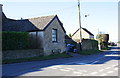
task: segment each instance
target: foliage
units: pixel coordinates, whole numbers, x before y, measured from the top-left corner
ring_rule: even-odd
[[[117,42],[120,44],[120,41]]]
[[[28,49],[30,45],[29,38],[29,36],[27,32],[2,32],[2,50],[15,50]]]
[[[108,47],[109,35],[110,34],[98,34],[96,37],[96,38],[98,41],[98,42],[101,46],[101,48],[107,48]]]
[[[70,37],[71,39],[72,36],[70,32],[68,35],[68,37]]]
[[[3,64],[16,63],[25,62],[32,61],[36,61],[45,60],[59,58],[64,58],[62,57],[67,58],[72,56],[65,54],[67,53],[61,53],[59,54],[53,54],[48,56],[44,56],[34,57],[27,58],[13,59],[3,60],[2,62]]]
[[[98,41],[94,40],[91,40],[92,46],[94,47],[98,47]]]
[[[102,50],[110,50],[110,48],[108,47],[106,48],[102,48]]]
[[[109,34],[98,34],[96,37],[96,39],[100,42],[108,42],[109,38]]]

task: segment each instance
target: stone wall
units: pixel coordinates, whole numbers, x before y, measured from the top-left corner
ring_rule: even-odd
[[[94,50],[98,49],[98,42],[94,40],[86,39],[84,40],[82,40],[82,50]]]
[[[52,51],[57,51],[61,52],[65,51],[65,36],[66,34],[63,30],[57,19],[54,19],[54,20],[47,28],[44,33],[44,51],[45,55],[49,55],[52,54]],[[52,31],[53,27],[55,29],[57,29],[57,42],[52,42]]]
[[[10,51],[12,50],[7,51],[3,51],[2,54],[2,58],[3,60],[8,59],[14,59],[23,58],[34,57],[39,56],[43,56],[43,50],[41,49],[32,49],[30,50],[14,50]]]
[[[81,50],[97,50],[98,48],[98,42],[95,40],[86,39],[82,40],[82,48],[80,45],[80,43],[77,43],[76,46],[78,51],[81,51],[80,47],[83,49]]]

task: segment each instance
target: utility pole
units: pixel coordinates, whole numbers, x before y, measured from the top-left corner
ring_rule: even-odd
[[[80,48],[82,51],[82,38],[81,27],[82,29],[81,24],[81,20],[80,7],[80,0],[78,0],[78,10],[79,20],[80,32]]]

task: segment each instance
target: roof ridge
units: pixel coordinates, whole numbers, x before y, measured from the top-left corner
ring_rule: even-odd
[[[95,35],[91,33],[88,29],[81,27],[81,30],[82,29],[88,33],[88,34],[93,35]],[[72,35],[73,37],[80,29],[79,27]]]
[[[52,17],[53,16],[53,18],[57,15],[49,15],[45,16],[42,16],[30,18],[27,19],[34,19],[47,17]]]

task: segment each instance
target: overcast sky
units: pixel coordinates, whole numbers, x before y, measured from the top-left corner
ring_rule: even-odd
[[[31,2],[27,0],[9,0],[5,1],[2,0],[3,7],[3,11],[8,18],[19,19],[22,17],[24,19],[28,18],[41,17],[39,16],[53,15],[57,14],[60,20],[63,22],[65,30],[67,31],[67,35],[69,33],[73,33],[79,28],[78,21],[78,13],[77,4],[77,0],[72,0],[68,2],[68,0],[60,0],[62,2],[55,2],[59,0],[50,0],[49,1],[48,3],[48,0],[35,0],[33,1],[35,2]],[[98,30],[103,32],[106,33],[110,34],[110,41],[117,41],[118,39],[118,3],[117,1],[119,0],[103,0],[105,1],[99,0],[81,0],[81,17],[82,27],[85,28],[86,28],[94,34],[96,38],[96,34],[98,33]],[[89,16],[87,18],[83,17],[87,14],[89,14]],[[22,2],[17,2],[17,1],[21,1]],[[25,1],[27,2],[24,2]],[[46,2],[43,2],[44,1]]]

